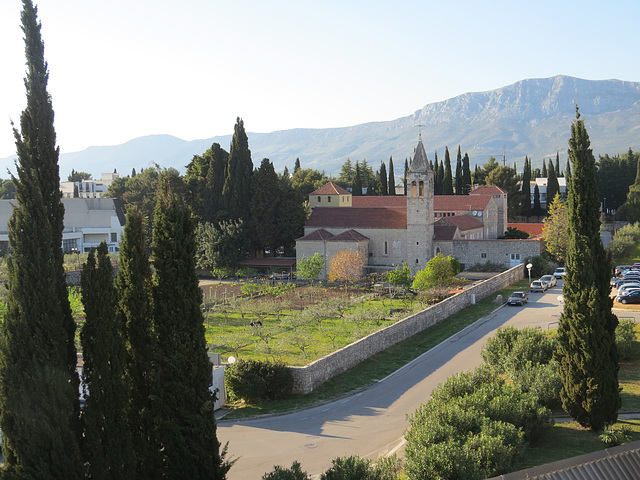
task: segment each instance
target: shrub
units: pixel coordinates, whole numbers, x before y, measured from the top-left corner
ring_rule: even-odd
[[[254,360],[238,360],[225,371],[225,384],[231,400],[244,400],[248,403],[263,400],[284,398],[290,394],[293,386],[293,377],[291,372],[283,363],[262,362]]]
[[[225,279],[229,277],[229,270],[226,268],[218,267],[212,269],[211,273],[213,277],[219,280]]]
[[[477,263],[465,268],[465,271],[474,272],[504,272],[507,268],[503,265],[491,262],[486,262],[484,263]]]
[[[332,460],[332,467],[328,469],[325,473],[320,476],[321,480],[392,480],[396,478],[393,472],[394,468],[389,466],[392,464],[385,464],[381,467],[374,466],[371,461],[357,456],[341,457]]]
[[[634,319],[624,318],[620,320],[615,332],[615,340],[620,359],[627,359],[635,352],[635,332],[634,330],[635,324]]]
[[[555,269],[555,263],[550,262],[541,256],[534,256],[534,257],[526,259],[524,263],[526,265],[530,263],[532,264],[531,272],[531,276],[532,280],[541,276],[549,274],[552,274]],[[525,273],[529,274],[525,270]]]
[[[258,271],[253,268],[248,267],[244,267],[237,270],[236,275],[239,278],[251,278],[256,276]]]
[[[295,460],[290,468],[286,468],[279,466],[275,466],[273,471],[266,473],[262,476],[262,480],[310,480],[307,472],[302,471],[300,464]]]

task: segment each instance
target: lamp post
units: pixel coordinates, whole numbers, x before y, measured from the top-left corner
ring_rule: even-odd
[[[530,263],[529,262],[526,266],[526,267],[528,271],[529,280],[529,284],[531,284],[531,269],[533,265]]]

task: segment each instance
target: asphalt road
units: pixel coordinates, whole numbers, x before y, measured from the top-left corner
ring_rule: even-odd
[[[218,438],[222,443],[229,442],[229,456],[239,459],[227,476],[231,480],[259,479],[275,465],[290,466],[294,460],[299,461],[303,469],[314,477],[330,468],[332,459],[342,456],[357,455],[375,460],[381,456],[396,452],[402,453],[404,442],[403,435],[408,425],[406,417],[428,400],[433,389],[456,372],[472,370],[481,363],[481,348],[498,327],[507,325],[539,327],[543,330],[556,327],[562,307],[558,297],[562,290],[562,280],[557,286],[544,293],[530,293],[529,302],[525,307],[501,307],[364,391],[320,406],[284,415],[237,421],[218,421]],[[640,322],[640,312],[618,311],[620,317],[633,317]]]

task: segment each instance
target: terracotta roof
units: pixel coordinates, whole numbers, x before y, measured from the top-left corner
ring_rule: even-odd
[[[447,224],[457,226],[461,232],[474,229],[483,228],[483,223],[476,218],[472,216],[464,214],[465,215],[457,215],[449,217],[439,219],[436,223]]]
[[[297,241],[325,241],[329,240],[335,236],[326,230],[321,228],[314,231],[302,237],[297,239]]]
[[[406,208],[406,197],[403,195],[399,195],[395,196],[352,196],[352,207],[381,207],[402,208]]]
[[[450,225],[438,224],[441,222],[436,222],[434,225],[434,241],[441,241],[452,240],[455,238],[458,227],[454,225]]]
[[[507,192],[500,188],[494,185],[487,186],[480,186],[474,190],[470,192],[470,195],[489,195],[506,194]]]
[[[535,236],[542,235],[542,231],[544,224],[542,223],[508,223],[507,227],[515,228],[519,230],[523,231],[527,233],[531,236]]]
[[[310,194],[311,195],[351,195],[351,193],[346,190],[333,182],[329,182],[324,185]]]
[[[369,238],[352,229],[350,229],[335,236],[328,241],[343,242],[357,242],[367,240],[369,240]]]
[[[411,162],[409,170],[411,172],[427,172],[430,168],[425,150],[421,138],[418,142],[415,152],[414,157]]]
[[[491,198],[489,195],[434,195],[434,211],[452,211],[475,210],[481,211],[485,210]]]
[[[307,227],[330,228],[352,228],[356,229],[369,228],[406,229],[406,208],[369,208],[365,207],[357,208],[331,207],[323,207],[321,208],[314,208],[305,225]]]

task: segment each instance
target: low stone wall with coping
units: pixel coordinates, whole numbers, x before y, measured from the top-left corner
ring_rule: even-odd
[[[306,394],[311,392],[326,381],[380,352],[436,324],[472,304],[474,300],[478,301],[524,278],[526,269],[523,265],[519,265],[500,274],[481,282],[450,297],[441,302],[385,328],[367,336],[303,367],[291,367],[294,379],[294,386],[293,390],[295,394]]]

